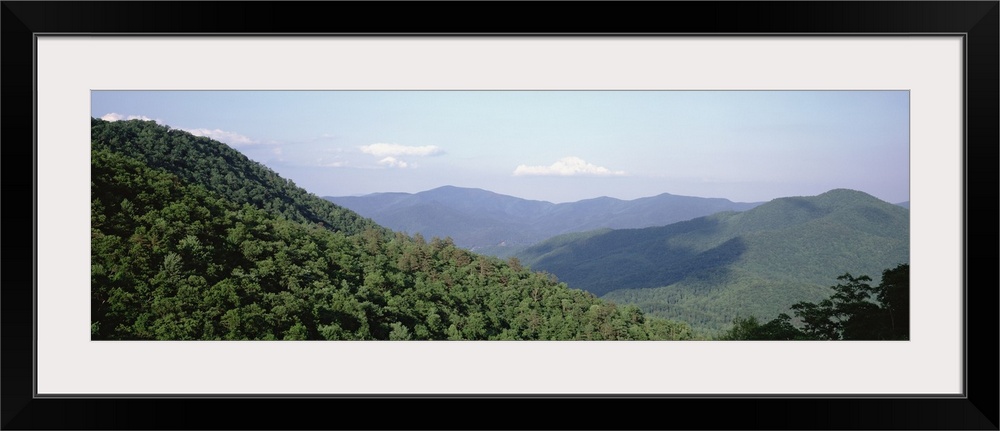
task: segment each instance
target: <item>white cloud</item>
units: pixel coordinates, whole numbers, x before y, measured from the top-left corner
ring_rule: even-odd
[[[111,122],[123,120],[133,120],[137,119],[145,121],[155,121],[158,123],[162,124],[162,121],[152,119],[148,117],[140,115],[126,115],[115,113],[108,113],[101,117],[101,119],[107,121]]]
[[[397,168],[408,168],[408,163],[390,156],[391,157],[386,157],[379,161],[378,164]]]
[[[197,129],[182,129],[194,135],[206,137],[229,144],[233,146],[250,145],[258,143],[246,136],[233,132],[225,131],[218,129],[209,129],[199,128]]]
[[[343,160],[330,160],[321,156],[316,162],[316,165],[322,167],[326,167],[339,168],[348,166],[350,162]]]
[[[545,176],[618,176],[625,175],[625,171],[613,171],[607,168],[591,164],[577,157],[569,156],[571,157],[565,157],[548,166],[535,166],[519,165],[512,174],[516,176],[534,175]]]
[[[282,147],[274,147],[271,151],[274,156],[275,157],[271,160],[275,160],[279,162],[284,162],[285,160],[283,157],[283,151]]]
[[[378,143],[372,144],[359,147],[363,153],[370,154],[378,157],[407,156],[429,156],[443,153],[442,149],[434,145],[422,146],[406,146],[398,144]]]

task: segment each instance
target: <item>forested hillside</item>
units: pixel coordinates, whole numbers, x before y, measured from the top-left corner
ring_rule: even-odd
[[[828,294],[829,281],[846,272],[857,274],[879,274],[882,269],[909,262],[909,210],[857,191],[838,189],[817,196],[780,198],[743,212],[727,212],[655,228],[615,230],[557,237],[533,246],[517,256],[532,269],[553,273],[572,287],[586,290],[621,304],[634,304],[650,314],[685,321],[700,329],[721,330],[736,316],[774,316],[798,301],[816,301]]]
[[[457,339],[480,340],[609,340],[690,339],[689,325],[646,316],[635,306],[618,306],[554,280],[550,275],[531,272],[513,259],[509,261],[478,255],[455,246],[450,239],[411,237],[385,229],[366,219],[308,193],[219,142],[140,120],[109,122],[93,119],[91,192],[92,338],[96,340],[145,339],[178,340],[250,339],[407,340]]]

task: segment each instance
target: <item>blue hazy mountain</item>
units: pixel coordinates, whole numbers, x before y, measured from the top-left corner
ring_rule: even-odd
[[[479,252],[499,256],[506,256],[538,242],[560,234],[607,228],[618,229],[660,226],[724,211],[743,211],[761,204],[733,202],[728,199],[681,196],[664,193],[656,196],[627,200],[604,197],[559,204],[543,201],[522,199],[480,189],[445,186],[418,193],[379,193],[355,197],[324,197],[332,202],[372,219],[383,226],[412,234],[419,233],[425,237],[451,237],[457,245]]]

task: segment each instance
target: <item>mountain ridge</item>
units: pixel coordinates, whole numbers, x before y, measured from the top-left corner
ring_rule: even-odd
[[[468,188],[449,185],[415,193],[386,192],[361,196],[323,197],[334,203],[354,211],[392,229],[429,236],[451,237],[458,245],[472,250],[500,256],[507,256],[519,249],[559,234],[605,228],[627,228],[657,226],[723,211],[750,209],[762,203],[735,202],[722,198],[704,198],[666,193],[629,200],[624,200],[605,196],[563,203],[524,199],[477,188]],[[434,217],[429,216],[428,204],[435,206]]]

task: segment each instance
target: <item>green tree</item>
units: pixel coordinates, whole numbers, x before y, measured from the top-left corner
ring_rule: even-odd
[[[901,264],[894,268],[884,270],[879,290],[876,295],[877,299],[889,313],[890,326],[889,333],[891,339],[904,340],[909,340],[910,318],[909,305],[910,301],[909,288],[909,265]]]
[[[754,317],[735,319],[731,328],[719,338],[725,340],[793,340],[800,339],[825,340],[909,340],[909,264],[900,264],[893,268],[884,270],[880,284],[874,287],[869,283],[873,280],[865,275],[855,277],[848,273],[838,277],[839,283],[831,288],[834,292],[831,297],[818,302],[799,302],[791,306],[797,320],[801,322],[801,329],[793,326],[791,317],[783,313],[777,318],[762,324]]]
[[[761,324],[757,318],[753,316],[734,319],[732,328],[719,339],[726,340],[801,340],[810,339],[805,333],[791,324],[791,318],[788,314],[782,313],[776,318],[765,323]]]

